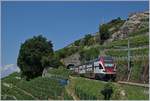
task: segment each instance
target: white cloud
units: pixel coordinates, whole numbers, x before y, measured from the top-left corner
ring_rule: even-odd
[[[9,65],[5,65],[4,67],[1,67],[1,72],[9,69],[13,69],[11,68],[15,66],[15,64],[7,64]]]
[[[7,64],[9,65],[5,65],[5,66],[0,68],[1,72],[1,77],[4,77],[14,72],[20,72],[20,70],[16,64]]]

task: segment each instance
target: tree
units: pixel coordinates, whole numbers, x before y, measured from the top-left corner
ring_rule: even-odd
[[[99,32],[96,32],[95,39],[96,43],[100,43],[100,36]]]
[[[63,63],[61,63],[59,58],[58,58],[55,54],[53,58],[49,57],[50,64],[48,65],[54,68],[58,68],[60,66],[64,66]]]
[[[64,58],[66,57],[65,50],[65,48],[61,49],[60,49],[56,51],[55,52],[55,57],[56,55],[59,59]]]
[[[74,42],[75,46],[80,46],[80,40],[77,40]]]
[[[17,62],[17,64],[20,69],[22,73],[22,75],[26,76],[27,80],[28,80],[35,77],[42,75],[43,70],[51,64],[48,60],[50,58],[52,59],[54,54],[53,51],[53,46],[51,42],[52,41],[47,41],[47,39],[41,35],[37,36],[35,36],[32,38],[27,40],[22,44],[21,45],[21,46],[18,57]]]
[[[119,23],[123,21],[120,17],[117,17],[117,19],[114,19],[110,21],[110,23],[115,24]]]
[[[99,30],[100,38],[100,42],[101,44],[110,37],[109,26],[108,28],[107,24],[104,24],[100,26]]]
[[[91,45],[91,39],[93,38],[91,34],[87,34],[86,36],[85,34],[84,41],[84,45]]]

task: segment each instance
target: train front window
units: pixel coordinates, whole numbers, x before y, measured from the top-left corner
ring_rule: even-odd
[[[105,63],[105,67],[112,67],[114,65],[111,63]]]
[[[108,58],[104,58],[104,63],[105,67],[113,67],[113,59],[109,57],[110,58],[106,57]]]

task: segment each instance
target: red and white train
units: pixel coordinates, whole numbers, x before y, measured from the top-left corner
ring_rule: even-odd
[[[104,56],[100,56],[100,57],[91,61],[90,61],[85,64],[70,68],[72,70],[76,73],[80,74],[84,74],[86,77],[98,79],[105,79],[110,78],[114,80],[115,80],[116,76],[116,65],[112,57]]]

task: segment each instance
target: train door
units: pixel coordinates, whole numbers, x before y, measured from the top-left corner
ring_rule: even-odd
[[[82,67],[82,73],[85,73],[86,66],[84,64]]]

